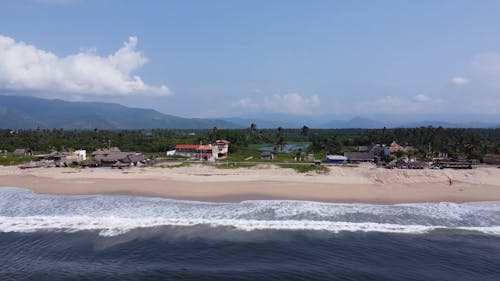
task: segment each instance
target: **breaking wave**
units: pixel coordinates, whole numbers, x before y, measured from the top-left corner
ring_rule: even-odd
[[[246,201],[239,203],[213,203],[133,196],[111,195],[40,195],[24,189],[12,188],[0,188],[0,232],[62,231],[71,232],[86,230],[96,231],[102,236],[114,236],[123,234],[134,229],[167,226],[188,226],[228,227],[243,231],[266,230],[299,230],[326,231],[335,233],[344,231],[355,232],[425,233],[439,229],[451,229],[480,232],[491,235],[500,235],[500,202],[446,203],[428,203],[385,205],[324,203],[307,201],[267,200]]]

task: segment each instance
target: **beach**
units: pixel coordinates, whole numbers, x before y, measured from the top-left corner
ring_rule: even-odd
[[[281,168],[271,165],[258,165],[250,168],[222,169],[207,165],[196,164],[191,166],[170,168],[152,167],[121,169],[91,168],[40,168],[23,170],[13,166],[0,167],[0,186],[26,188],[41,194],[64,194],[68,195],[87,194],[122,194],[217,202],[239,202],[249,200],[302,200],[326,202],[391,204],[399,203],[500,201],[500,168],[486,166],[468,170],[453,170],[449,169],[439,170],[392,170],[370,167],[350,167],[332,166],[328,174],[319,174],[315,172],[298,173],[291,169]]]

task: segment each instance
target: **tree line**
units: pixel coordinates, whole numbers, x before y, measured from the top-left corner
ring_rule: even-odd
[[[390,144],[393,140],[402,145],[410,145],[418,149],[421,154],[428,153],[447,153],[450,157],[481,158],[487,153],[500,153],[500,129],[453,129],[438,127],[404,128],[390,129],[311,129],[306,126],[296,129],[277,128],[273,129],[259,129],[256,123],[251,123],[247,129],[219,129],[215,127],[211,129],[185,130],[160,129],[146,130],[65,130],[61,129],[27,130],[0,130],[0,150],[12,151],[17,148],[30,148],[35,151],[40,152],[61,151],[73,149],[85,149],[91,151],[101,147],[116,146],[123,150],[147,153],[160,153],[174,149],[176,144],[183,143],[193,144],[204,143],[212,143],[217,139],[225,139],[231,142],[230,149],[232,153],[251,144],[274,144],[278,152],[289,142],[310,142],[309,153],[322,152],[340,154],[346,151],[354,151],[359,146],[378,144]]]

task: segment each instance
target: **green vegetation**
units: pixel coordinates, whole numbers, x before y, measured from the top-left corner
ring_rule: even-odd
[[[73,168],[81,168],[81,165],[80,165],[76,163],[72,163],[70,164],[66,167]]]
[[[500,129],[450,129],[433,127],[386,129],[311,129],[306,126],[298,129],[259,129],[254,122],[246,129],[238,129],[230,130],[214,128],[210,129],[186,130],[153,129],[149,130],[65,130],[61,129],[43,130],[0,130],[0,150],[13,151],[17,148],[30,148],[38,153],[50,152],[54,150],[63,151],[71,149],[85,149],[89,152],[109,145],[118,147],[124,151],[135,151],[154,156],[166,157],[166,151],[175,149],[175,145],[181,143],[189,144],[210,143],[217,139],[225,139],[231,141],[229,162],[261,162],[259,147],[266,146],[274,147],[278,157],[268,162],[274,163],[287,162],[296,162],[295,157],[303,158],[309,153],[313,153],[316,159],[323,159],[328,154],[342,154],[347,151],[356,151],[358,147],[375,144],[390,144],[393,140],[402,145],[410,145],[418,150],[411,155],[422,158],[429,158],[435,156],[439,153],[445,153],[454,158],[480,159],[487,153],[500,153]],[[307,142],[311,144],[306,150],[287,153],[281,151],[285,144],[292,144],[298,142]],[[26,160],[22,159],[4,158],[1,163],[18,163]]]
[[[7,154],[0,154],[0,166],[18,165],[22,164],[27,163],[33,160],[34,158],[30,156],[21,155]]]
[[[230,169],[247,168],[256,166],[256,163],[228,163],[226,164],[220,164],[215,166],[219,169]]]
[[[328,167],[324,166],[317,166],[310,164],[279,164],[278,166],[282,168],[287,168],[294,169],[296,172],[301,173],[305,173],[313,171],[315,171],[319,173],[324,173],[329,171]]]
[[[186,167],[190,167],[192,163],[188,162],[182,162],[182,163],[171,165],[160,165],[157,167],[164,168],[177,168]]]

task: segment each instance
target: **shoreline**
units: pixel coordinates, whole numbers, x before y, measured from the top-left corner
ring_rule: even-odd
[[[472,170],[391,170],[371,168],[355,168],[333,167],[328,175],[319,175],[313,172],[300,174],[290,169],[277,168],[269,165],[255,168],[221,169],[200,165],[191,167],[173,168],[133,168],[125,170],[99,169],[45,168],[23,170],[13,167],[0,167],[0,187],[13,187],[29,189],[36,193],[47,194],[82,195],[87,194],[116,194],[214,202],[239,202],[249,200],[300,200],[324,202],[385,204],[408,203],[445,202],[500,201],[500,169],[483,167]],[[448,184],[451,178],[452,185]]]

